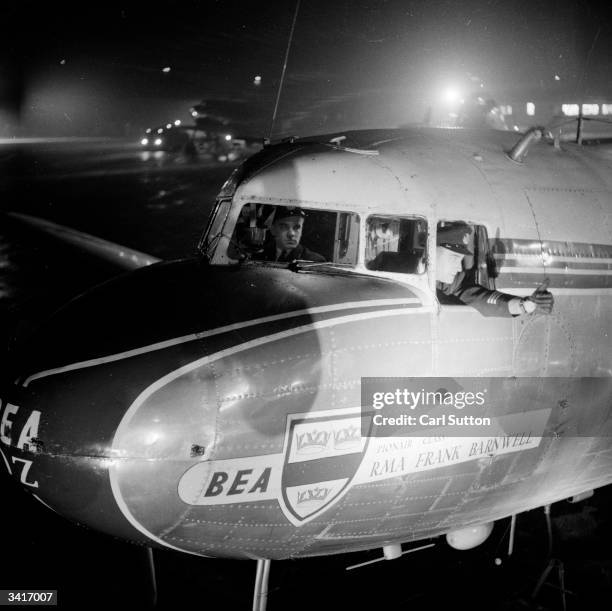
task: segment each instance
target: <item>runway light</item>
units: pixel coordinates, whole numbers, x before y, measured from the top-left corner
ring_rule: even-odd
[[[526,105],[526,111],[527,115],[532,116],[534,116],[535,112],[535,104],[531,102],[528,102]]]
[[[226,134],[225,136],[225,140],[227,141],[231,141],[232,137],[230,134]]]
[[[179,126],[181,123],[181,121],[177,119],[177,120],[174,121],[174,125],[177,126]]]
[[[171,70],[172,69],[168,66],[167,66],[162,69],[162,72],[167,73],[169,73]]]
[[[157,131],[158,134],[163,132],[163,128],[159,128]]]
[[[192,117],[196,117],[198,116],[198,112],[194,110],[192,111],[191,112]]]
[[[172,124],[171,123],[167,123],[169,124],[166,124],[166,128],[168,129],[172,128]]]
[[[149,142],[150,141],[146,138],[143,138],[141,141],[141,145],[146,146]]]
[[[146,131],[147,135],[149,133],[151,133],[152,129],[150,128],[149,127]]]
[[[154,142],[154,143],[156,146],[160,146],[162,144],[162,140],[161,138],[157,138]]]
[[[561,80],[559,76],[555,74],[554,78],[556,81],[560,81]]]
[[[254,85],[258,86],[261,85],[262,77],[258,75],[254,77]]]

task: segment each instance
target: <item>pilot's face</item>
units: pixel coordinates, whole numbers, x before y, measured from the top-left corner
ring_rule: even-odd
[[[277,249],[284,251],[289,251],[297,247],[300,243],[302,232],[304,219],[298,215],[294,217],[285,217],[272,224],[271,229],[271,233],[275,239]]]
[[[457,253],[445,247],[437,246],[437,258],[436,277],[437,281],[447,284],[451,284],[455,278],[456,274],[462,271],[462,262],[464,255],[460,253]]]

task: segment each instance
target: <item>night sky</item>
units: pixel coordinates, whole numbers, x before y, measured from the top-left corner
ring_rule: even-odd
[[[301,0],[274,135],[319,133],[358,127],[391,127],[422,119],[424,109],[450,85],[465,94],[478,89],[501,102],[509,95],[559,97],[570,102],[586,96],[612,96],[612,10],[608,2],[583,0],[462,0],[378,0],[344,1]],[[57,3],[13,2],[0,8],[5,48],[0,61],[0,136],[131,136],[146,127],[177,119],[189,121],[189,107],[205,99],[211,115],[226,118],[253,137],[268,135],[277,90],[296,4],[292,2],[219,2],[170,2],[136,8],[126,4],[82,3],[78,9]]]

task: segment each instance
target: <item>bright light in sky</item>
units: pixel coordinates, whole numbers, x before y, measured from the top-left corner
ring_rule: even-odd
[[[166,73],[170,72],[171,69],[170,66],[167,66],[162,69],[162,72]]]
[[[459,101],[461,96],[460,92],[456,88],[452,87],[448,87],[443,93],[443,100],[448,103],[455,103]]]

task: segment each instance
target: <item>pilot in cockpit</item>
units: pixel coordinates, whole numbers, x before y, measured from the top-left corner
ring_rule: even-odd
[[[325,258],[321,255],[300,244],[306,215],[301,208],[278,206],[275,211],[273,220],[269,232],[272,237],[264,246],[262,250],[253,256],[254,259],[259,260],[282,262],[290,262],[296,260],[304,260],[316,262],[324,262]]]
[[[463,260],[474,255],[470,247],[470,235],[473,229],[465,222],[452,222],[439,226],[437,231],[436,272],[438,299],[443,303],[459,302],[472,306],[485,316],[514,316],[533,312],[548,314],[552,312],[554,301],[553,295],[547,290],[547,281],[539,287],[530,296],[523,298],[487,288],[477,283],[475,266],[465,270]]]

